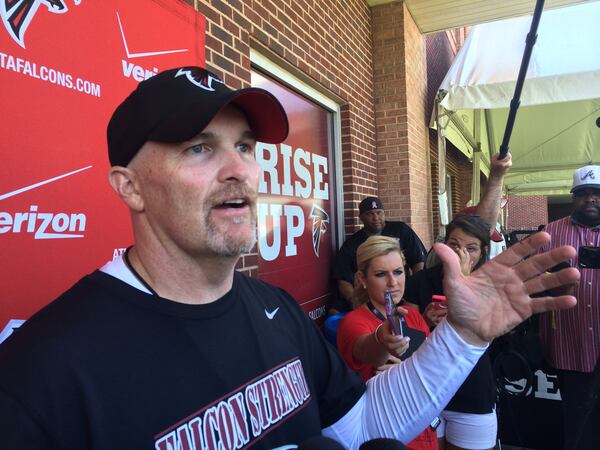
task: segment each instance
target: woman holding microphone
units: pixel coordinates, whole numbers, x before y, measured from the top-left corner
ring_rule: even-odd
[[[337,335],[337,345],[346,363],[366,380],[393,366],[401,363],[401,358],[407,357],[429,334],[429,328],[417,310],[412,308],[396,308],[402,301],[405,283],[405,261],[397,239],[384,236],[371,236],[357,249],[357,260],[358,272],[356,273],[353,300],[355,309],[344,317],[340,323]],[[412,450],[438,450],[436,434],[432,427],[428,427],[406,446]],[[387,320],[386,295],[391,296],[396,312],[401,312],[403,316],[396,316],[403,333],[395,336],[390,333],[390,325]]]

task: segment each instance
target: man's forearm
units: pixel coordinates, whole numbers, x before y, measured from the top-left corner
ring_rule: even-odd
[[[463,340],[450,324],[442,323],[411,357],[401,364],[395,366],[373,378],[367,384],[367,391],[353,410],[333,425],[323,430],[323,434],[339,441],[347,448],[356,449],[364,441],[383,436],[393,437],[407,443],[425,429],[446,405],[464,381],[478,360],[485,351],[485,347],[474,346]]]
[[[497,154],[492,157],[489,177],[486,183],[480,200],[477,206],[477,214],[481,216],[493,229],[497,221],[498,213],[500,209],[500,205],[504,178],[512,164],[512,157],[509,152],[505,158],[501,160],[497,159],[499,155]]]
[[[490,178],[486,182],[481,200],[477,206],[477,214],[483,218],[493,229],[497,221],[498,213],[500,209],[500,203],[501,199],[504,176],[500,175],[490,174]]]

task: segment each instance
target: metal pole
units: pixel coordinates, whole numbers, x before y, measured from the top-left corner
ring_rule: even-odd
[[[541,16],[544,4],[544,0],[537,0],[535,8],[529,33],[526,38],[526,44],[516,84],[513,98],[510,103],[510,108],[504,135],[499,154],[498,159],[504,159],[508,152],[508,145],[516,117],[517,110],[520,104],[521,93],[528,67],[533,48],[537,38],[537,30]]]

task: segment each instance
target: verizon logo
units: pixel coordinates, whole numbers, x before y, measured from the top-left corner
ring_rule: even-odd
[[[38,205],[31,205],[29,211],[12,213],[6,212],[0,212],[0,234],[11,233],[32,233],[35,239],[54,239],[77,238],[84,237],[83,233],[86,227],[86,215],[82,213],[74,213],[70,214],[64,213],[38,212]]]
[[[155,68],[151,70],[147,69],[129,62],[125,60],[122,60],[122,64],[123,74],[126,78],[132,78],[139,82],[143,81],[157,74],[159,69]]]
[[[128,59],[149,57],[186,52],[188,52],[188,49],[174,49],[160,50],[154,49],[146,51],[141,51],[134,52],[130,50],[121,18],[118,12],[116,14],[125,52]],[[132,78],[139,82],[143,81],[157,74],[159,69],[155,68],[151,70],[122,59],[122,68],[124,77],[128,78]]]

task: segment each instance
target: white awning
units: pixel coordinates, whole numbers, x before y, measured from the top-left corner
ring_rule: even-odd
[[[538,31],[538,38],[533,50],[509,147],[513,157],[513,167],[506,178],[506,186],[509,192],[517,194],[568,194],[574,169],[589,163],[600,163],[600,3],[594,2],[546,11],[542,15]],[[440,87],[444,94],[439,105],[442,113],[451,117],[447,127],[447,138],[468,156],[472,155],[475,146],[480,144],[484,159],[497,151],[502,139],[530,24],[532,17],[523,17],[474,26],[471,32]]]
[[[412,17],[421,33],[430,33],[479,24],[496,20],[500,20],[532,14],[536,2],[532,0],[367,0],[367,4],[372,7],[384,4],[404,1]],[[546,0],[544,4],[545,10],[586,2],[592,0]]]

